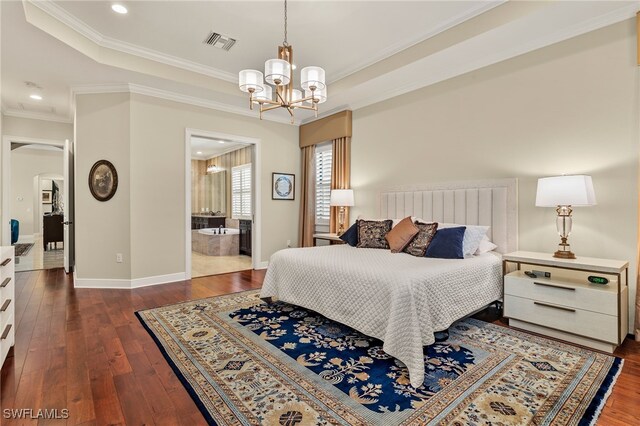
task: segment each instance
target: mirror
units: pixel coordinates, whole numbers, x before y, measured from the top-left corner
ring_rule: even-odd
[[[208,207],[210,212],[215,212],[219,211],[224,215],[226,212],[226,171],[221,171],[211,174],[207,174],[205,178],[205,207]]]

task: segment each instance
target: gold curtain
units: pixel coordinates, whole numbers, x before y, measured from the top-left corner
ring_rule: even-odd
[[[331,189],[350,189],[351,141],[351,137],[341,137],[332,141],[332,154]],[[339,207],[333,206],[330,209],[330,233],[336,233],[338,229],[338,225]],[[349,226],[349,209],[345,206],[345,227]]]
[[[315,168],[315,144],[301,149],[302,164],[301,167],[301,187],[300,196],[301,200],[299,226],[299,247],[308,247],[313,246],[313,235],[315,227]]]

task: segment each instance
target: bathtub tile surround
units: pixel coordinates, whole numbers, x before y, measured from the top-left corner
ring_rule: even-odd
[[[192,251],[209,256],[235,256],[239,255],[239,230],[230,228],[205,228],[207,229],[192,230]]]

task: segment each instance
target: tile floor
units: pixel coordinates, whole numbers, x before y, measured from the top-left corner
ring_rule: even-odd
[[[53,249],[54,245],[45,252],[43,246],[42,238],[40,237],[34,241],[34,245],[25,256],[16,257],[15,270],[16,272],[46,269],[50,269],[63,267],[64,261],[63,243],[57,243],[57,249]],[[21,243],[24,241],[18,241]]]
[[[192,278],[245,270],[252,269],[252,260],[250,256],[241,255],[235,256],[208,256],[192,251]]]

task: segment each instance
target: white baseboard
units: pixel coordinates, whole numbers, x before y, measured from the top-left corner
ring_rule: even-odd
[[[182,272],[156,276],[131,279],[131,288],[137,288],[149,286],[169,283],[181,281],[186,281],[186,273]]]
[[[264,262],[259,262],[256,268],[255,268],[256,270],[267,269],[268,267],[269,262],[267,261],[262,261]]]
[[[186,275],[184,272],[171,274],[147,277],[132,279],[104,279],[82,278],[78,278],[74,271],[74,288],[91,288],[114,289],[132,289],[175,282],[180,281],[184,281]]]

